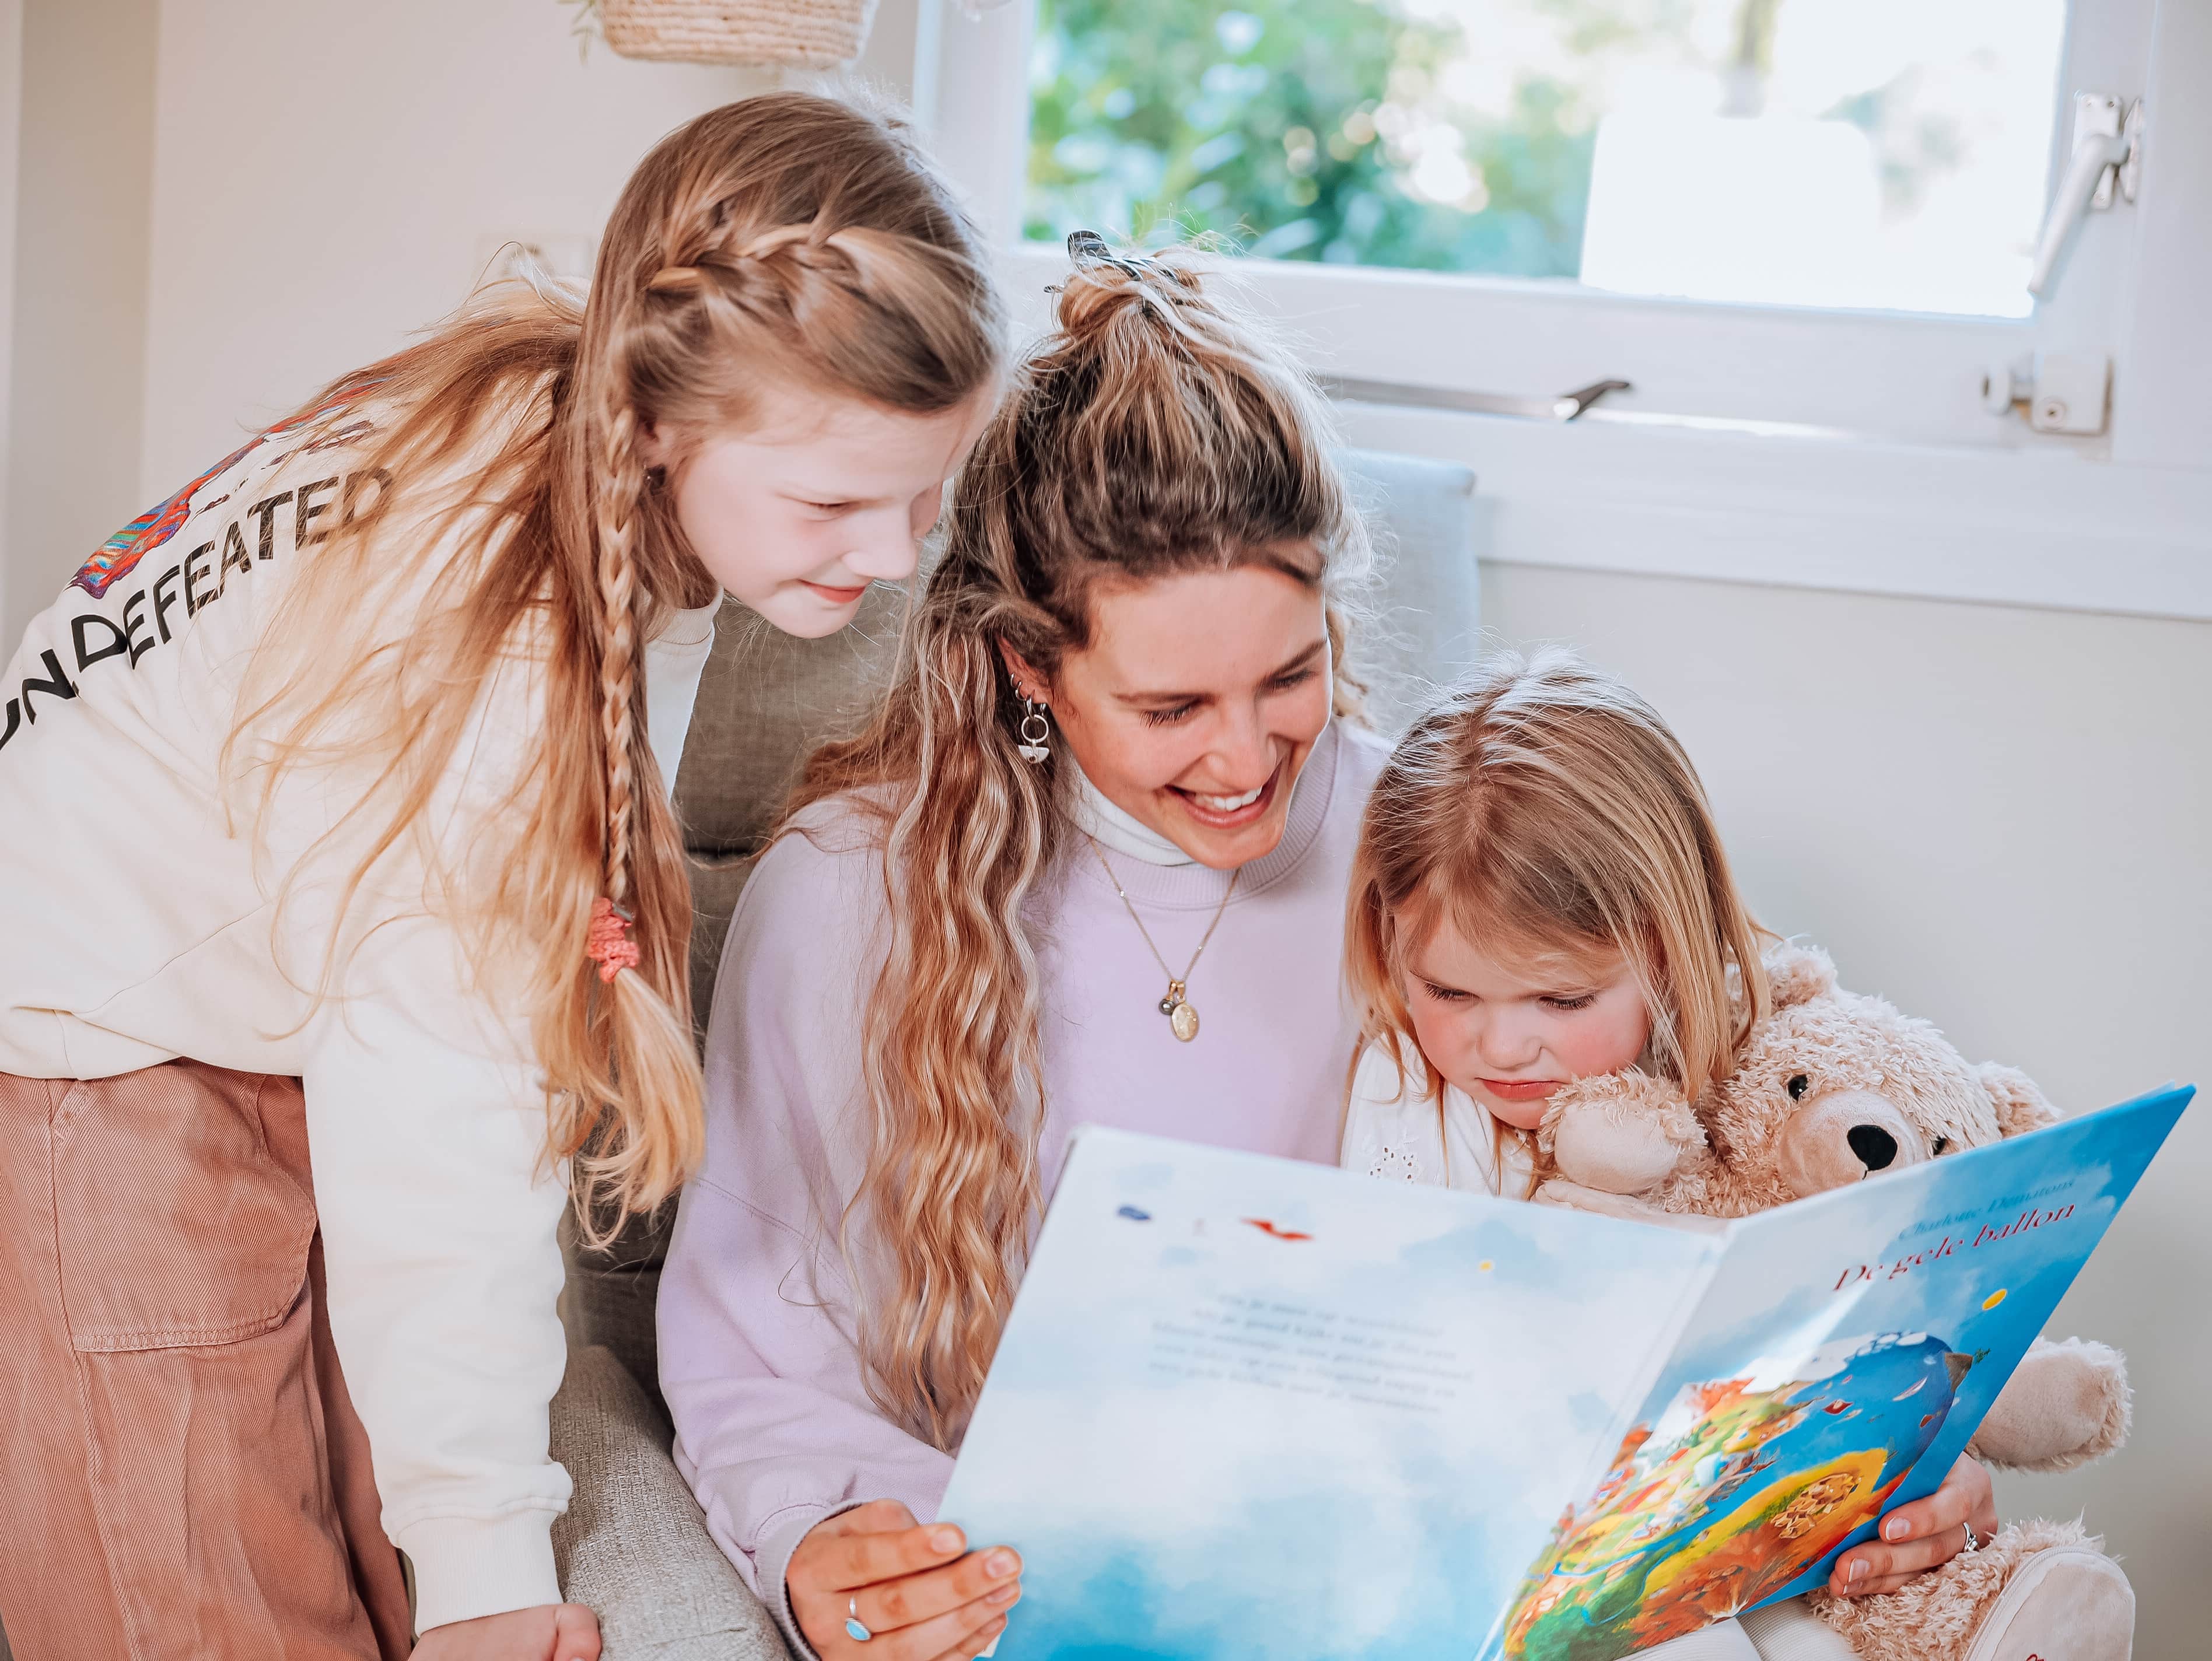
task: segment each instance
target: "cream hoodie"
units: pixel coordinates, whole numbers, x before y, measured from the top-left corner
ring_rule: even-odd
[[[0,680],[0,1072],[43,1078],[104,1078],[184,1056],[227,1068],[302,1077],[325,1255],[331,1321],[352,1398],[369,1433],[387,1533],[414,1562],[421,1628],[560,1600],[549,1534],[571,1487],[547,1452],[547,1407],[564,1368],[556,1225],[565,1201],[562,1178],[539,1171],[544,1100],[522,1013],[473,988],[450,929],[390,882],[345,922],[340,1001],[310,997],[335,931],[332,880],[319,864],[280,910],[275,890],[356,793],[331,777],[295,775],[263,825],[266,857],[226,827],[216,774],[243,668],[303,558],[378,486],[363,469],[370,421],[343,408],[262,435],[109,540],[27,632]],[[450,849],[471,849],[535,739],[535,665],[524,648],[496,675],[435,804],[434,832]],[[664,779],[672,780],[713,631],[713,609],[678,615],[646,652],[651,738]],[[363,597],[362,628],[403,630],[414,602],[404,592]]]

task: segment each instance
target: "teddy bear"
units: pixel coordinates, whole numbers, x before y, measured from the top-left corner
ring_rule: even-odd
[[[1772,1009],[1754,1028],[1733,1076],[1692,1104],[1676,1086],[1638,1070],[1575,1082],[1553,1097],[1538,1135],[1541,1203],[1702,1228],[2053,1123],[2059,1116],[2023,1073],[1992,1064],[1971,1065],[1929,1022],[1904,1015],[1883,1000],[1841,990],[1831,960],[1819,949],[1779,942],[1765,955]],[[2135,1600],[2124,1574],[2078,1524],[2026,1521],[1892,1592],[1851,1600],[1814,1594],[1820,1614],[1867,1661],[2128,1661]],[[1986,1463],[2036,1472],[2069,1470],[2120,1446],[2129,1430],[2130,1398],[2123,1356],[2101,1343],[2039,1339],[1988,1412],[1966,1451]]]

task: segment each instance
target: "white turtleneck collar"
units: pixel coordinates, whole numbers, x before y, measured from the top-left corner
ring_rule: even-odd
[[[1067,811],[1074,825],[1106,849],[1158,867],[1188,866],[1196,863],[1182,849],[1130,815],[1103,795],[1086,776],[1068,747],[1063,745],[1061,752],[1072,773],[1073,786]]]

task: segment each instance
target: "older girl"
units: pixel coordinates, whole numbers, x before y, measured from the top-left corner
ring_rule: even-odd
[[[589,301],[528,291],[489,299],[410,349],[351,376],[110,540],[28,633],[6,673],[0,754],[0,1415],[18,1428],[0,1465],[0,1605],[21,1655],[404,1656],[508,1657],[562,1661],[599,1651],[590,1614],[561,1606],[548,1531],[570,1490],[547,1452],[547,1405],[563,1369],[556,1225],[575,1175],[616,1209],[650,1207],[675,1187],[702,1141],[684,976],[690,906],[666,796],[722,591],[802,635],[842,627],[872,579],[901,578],[997,387],[1000,311],[968,224],[898,131],[823,100],[777,96],[714,111],[664,140],[629,182],[607,228]],[[411,1620],[395,1544],[414,1568]]]
[[[826,1658],[972,1656],[999,1631],[1018,1592],[1018,1560],[1005,1548],[975,1550],[933,1519],[1072,1127],[1095,1121],[1312,1160],[1332,1158],[1354,1031],[1340,994],[1342,899],[1358,813],[1382,750],[1349,714],[1338,597],[1365,555],[1312,387],[1210,295],[1188,264],[1109,258],[1097,245],[1059,296],[1059,328],[1029,363],[956,488],[949,545],[912,621],[895,686],[864,732],[813,757],[785,828],[747,887],[731,932],[709,1033],[708,1162],[685,1192],[660,1294],[661,1379],[678,1427],[678,1455],[715,1537],[798,1642]]]
[[[1656,712],[1626,684],[1554,648],[1529,659],[1502,653],[1417,720],[1385,766],[1367,807],[1349,903],[1346,961],[1367,1042],[1355,1075],[1343,1138],[1342,1163],[1374,1174],[1526,1197],[1535,1185],[1534,1145],[1550,1095],[1568,1081],[1640,1064],[1698,1093],[1733,1072],[1739,1050],[1770,1003],[1760,949],[1769,939],[1739,893],[1692,761]],[[1963,1457],[1938,1492],[1888,1513],[1881,1537],[1838,1559],[1830,1590],[1850,1597],[1889,1591],[1997,1529],[1988,1474]],[[1850,1661],[1851,1647],[1794,1599],[1650,1651],[1675,1661]]]

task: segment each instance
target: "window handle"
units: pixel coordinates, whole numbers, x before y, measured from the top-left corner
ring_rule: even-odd
[[[1632,384],[1625,379],[1607,379],[1561,395],[1553,402],[1553,414],[1560,421],[1572,421],[1611,392],[1633,391]]]
[[[2084,94],[2075,97],[2075,144],[2068,169],[2050,205],[2038,244],[2027,292],[2039,299],[2046,296],[2061,256],[2075,227],[2092,209],[2110,208],[2118,185],[2118,193],[2131,203],[2136,197],[2142,110],[2140,100],[2128,107],[2124,122],[2120,100],[2112,95]]]
[[[1609,378],[1550,398],[1441,388],[1407,383],[1322,377],[1320,383],[1326,395],[1339,399],[1388,405],[1447,409],[1560,422],[1574,421],[1610,393],[1633,391],[1630,381]]]

